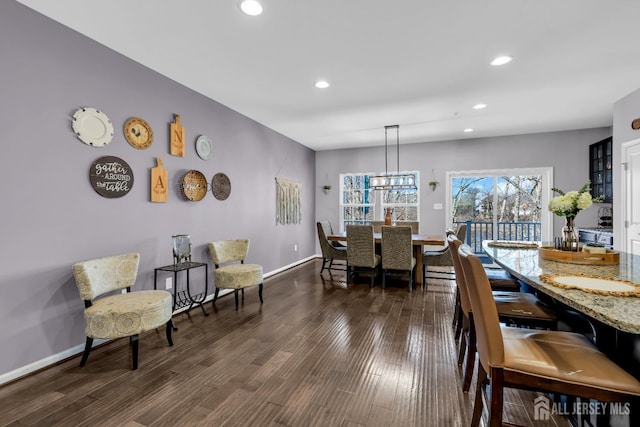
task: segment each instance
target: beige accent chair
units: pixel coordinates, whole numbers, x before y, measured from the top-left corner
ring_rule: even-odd
[[[249,248],[249,240],[245,239],[239,239],[235,240],[229,240],[212,242],[208,244],[211,260],[215,267],[214,274],[216,288],[212,304],[216,302],[220,289],[234,289],[235,305],[237,311],[239,303],[238,292],[242,289],[242,295],[244,299],[244,288],[255,286],[259,286],[259,295],[260,303],[263,304],[263,266],[256,264],[244,264]]]
[[[375,243],[373,235],[373,225],[362,225],[348,224],[346,229],[347,239],[347,255],[348,265],[347,284],[352,277],[361,272],[371,273],[371,287],[373,287],[377,270],[381,260],[381,256],[375,253]]]
[[[532,328],[557,330],[558,317],[533,294],[518,292],[492,291],[500,322],[510,326]],[[458,359],[458,365],[462,366],[466,355],[466,362],[463,377],[463,391],[468,392],[472,379],[476,355],[476,340],[473,316],[468,288],[462,268],[458,251],[463,244],[455,235],[449,235],[448,241],[451,251],[462,315]]]
[[[331,273],[331,270],[346,271],[348,265],[343,268],[334,267],[333,263],[336,260],[347,262],[347,250],[346,246],[337,246],[332,244],[332,242],[327,239],[327,235],[332,234],[332,229],[330,223],[327,221],[317,221],[317,231],[323,259],[320,274],[326,269]]]
[[[412,236],[412,230],[410,226],[382,226],[381,252],[383,276],[382,287],[384,290],[386,282],[386,278],[388,275],[405,273],[408,277],[408,291],[411,292],[413,284],[413,271],[417,261],[413,255]]]
[[[473,313],[479,359],[475,401],[471,425],[478,426],[483,412],[483,399],[487,398],[488,423],[490,427],[502,425],[504,388],[511,388],[559,394],[604,402],[636,402],[640,396],[640,382],[611,360],[582,335],[570,332],[533,330],[520,328],[502,327],[489,282],[482,264],[466,244],[459,249],[460,259],[466,281]],[[487,385],[490,389],[489,393],[485,391]]]
[[[72,266],[73,275],[81,297],[86,305],[84,310],[86,343],[80,366],[85,365],[92,347],[93,339],[114,339],[129,336],[132,349],[132,364],[134,371],[138,366],[138,338],[140,333],[165,325],[168,344],[173,347],[171,335],[172,325],[172,295],[164,290],[148,290],[131,292],[131,287],[135,284],[139,263],[139,253],[120,255],[100,258],[77,263]],[[106,296],[101,295],[126,288],[127,293],[113,293]]]

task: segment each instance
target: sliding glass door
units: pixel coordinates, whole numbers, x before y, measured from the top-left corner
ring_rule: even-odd
[[[459,223],[467,223],[467,243],[478,253],[482,252],[482,240],[496,240],[551,241],[552,216],[547,207],[552,180],[552,168],[536,168],[534,169],[519,169],[447,172],[447,223],[456,228]]]

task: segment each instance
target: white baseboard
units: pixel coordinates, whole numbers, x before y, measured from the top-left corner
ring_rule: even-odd
[[[51,366],[70,357],[80,354],[84,351],[85,344],[83,343],[76,346],[21,367],[9,372],[0,375],[0,386],[7,383],[20,378],[44,368]],[[264,274],[264,278],[270,277],[276,274],[296,266],[318,257],[320,255],[315,255]],[[108,340],[95,339],[92,348],[110,341]],[[219,297],[233,292],[233,290],[220,290]],[[210,302],[213,298],[213,295],[208,295],[202,303]],[[174,315],[186,311],[188,306],[174,312]]]

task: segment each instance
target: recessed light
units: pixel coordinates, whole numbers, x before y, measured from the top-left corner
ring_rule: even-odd
[[[489,64],[496,66],[498,66],[506,64],[512,61],[513,58],[509,56],[500,56],[496,58]]]
[[[483,103],[479,103],[475,105],[471,108],[478,110],[479,109],[483,109],[487,107],[487,105]]]
[[[315,87],[317,88],[324,89],[329,87],[331,85],[326,81],[322,80],[315,82]]]
[[[246,14],[252,16],[256,16],[261,14],[263,10],[263,9],[260,3],[256,0],[244,0],[240,5],[241,10]]]
[[[467,128],[462,132],[469,133],[470,133],[474,131],[474,129],[472,128]]]

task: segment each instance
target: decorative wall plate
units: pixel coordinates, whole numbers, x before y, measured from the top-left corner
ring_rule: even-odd
[[[78,110],[74,113],[72,120],[72,128],[82,142],[95,147],[101,147],[111,142],[114,134],[114,128],[108,116],[95,108],[86,107]]]
[[[211,140],[205,135],[200,135],[196,141],[196,151],[199,157],[200,157],[204,160],[211,160],[213,153],[213,146]]]
[[[105,156],[95,160],[91,167],[89,177],[92,186],[97,193],[107,198],[116,198],[124,196],[131,190],[134,181],[133,172],[130,166],[123,159],[113,156]]]
[[[213,194],[216,199],[220,200],[224,200],[228,198],[230,194],[231,190],[231,186],[230,181],[227,175],[223,173],[218,173],[213,177],[211,185]]]
[[[153,132],[151,126],[144,120],[137,117],[132,117],[124,124],[124,135],[130,145],[137,149],[146,149],[153,143]]]
[[[208,184],[204,175],[200,172],[196,170],[190,170],[183,176],[181,185],[184,196],[191,201],[199,201],[204,198],[208,189]]]

